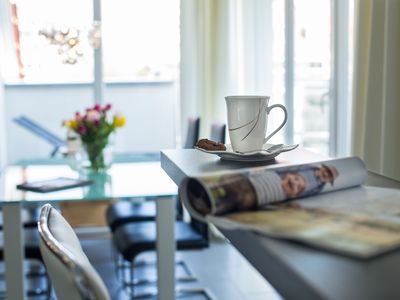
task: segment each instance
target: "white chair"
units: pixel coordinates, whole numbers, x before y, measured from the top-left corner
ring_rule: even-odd
[[[47,271],[56,293],[57,299],[62,300],[78,299],[85,300],[93,299],[100,300],[109,300],[110,296],[101,278],[91,264],[83,251],[78,238],[72,228],[59,212],[49,204],[45,204],[41,209],[40,219],[38,224],[38,228],[40,235],[40,249]]]

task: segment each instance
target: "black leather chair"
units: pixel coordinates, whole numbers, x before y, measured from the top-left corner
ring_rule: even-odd
[[[153,198],[149,198],[145,199],[142,199],[138,202],[134,202],[129,200],[125,201],[119,201],[110,205],[107,209],[106,214],[106,220],[109,227],[112,232],[121,225],[131,222],[146,221],[150,221],[155,220],[156,210],[155,201],[154,203]]]
[[[188,125],[185,143],[183,146],[184,149],[189,149],[193,148],[196,144],[199,138],[200,126],[200,118],[198,117],[190,117],[188,120]]]
[[[110,205],[106,212],[106,221],[112,233],[120,226],[124,224],[146,221],[155,221],[156,213],[156,204],[153,198],[146,198],[141,201],[119,201]],[[184,148],[193,148],[197,142],[199,137],[200,121],[200,117],[190,117],[188,120],[188,125]],[[130,268],[130,265],[127,266],[120,260],[118,255],[114,252],[115,265],[117,274],[126,267]],[[193,280],[195,279],[186,265],[183,261],[178,261],[177,264],[182,266],[185,270],[188,276],[180,279],[181,280]],[[181,220],[183,216],[183,208],[179,201],[177,201],[176,210],[176,216],[177,220]],[[135,265],[140,266],[155,264],[147,261],[137,261]],[[143,284],[151,282],[153,280],[143,280],[137,284]]]
[[[123,286],[130,286],[130,292],[132,297],[151,297],[156,295],[152,294],[134,295],[134,288],[140,281],[135,281],[134,272],[135,260],[138,255],[147,251],[152,251],[156,249],[156,223],[153,221],[144,221],[142,222],[126,223],[116,228],[113,234],[113,242],[117,251],[130,266],[129,277],[129,281],[123,275]],[[204,223],[192,218],[190,222],[180,221],[175,221],[175,237],[177,250],[189,250],[205,248],[209,246],[208,225]],[[211,298],[205,289],[188,289],[179,291],[178,294],[194,294],[203,293],[207,298]]]
[[[211,129],[210,138],[211,140],[216,142],[225,143],[226,128],[226,124],[217,122],[216,122],[211,125]]]
[[[155,220],[156,210],[156,206],[152,198],[146,198],[145,201],[136,202],[124,201],[120,201],[111,205],[107,210],[106,214],[106,218],[109,228],[113,231],[120,225],[132,222]],[[188,120],[188,125],[184,148],[191,149],[197,142],[199,137],[200,121],[200,117],[190,117]],[[180,219],[182,215],[182,207],[177,204],[177,218]]]

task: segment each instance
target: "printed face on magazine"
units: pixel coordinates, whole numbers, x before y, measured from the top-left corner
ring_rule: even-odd
[[[325,183],[331,183],[333,186],[333,183],[338,176],[339,174],[337,170],[334,166],[322,165],[318,171],[317,176],[319,181]]]
[[[304,177],[298,173],[290,172],[288,172],[283,176],[282,180],[281,185],[284,191],[288,198],[296,197],[297,196],[301,194],[305,189],[307,185],[307,183]]]

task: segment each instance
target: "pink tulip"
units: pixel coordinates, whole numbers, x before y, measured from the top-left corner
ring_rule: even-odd
[[[83,126],[79,126],[78,131],[80,132],[78,133],[82,135],[86,134],[87,131],[85,127]]]
[[[111,104],[107,104],[104,108],[103,111],[106,111],[111,110],[112,106]]]
[[[91,110],[86,113],[86,120],[87,120],[91,122],[95,122],[100,120],[101,116],[101,114],[96,110]]]

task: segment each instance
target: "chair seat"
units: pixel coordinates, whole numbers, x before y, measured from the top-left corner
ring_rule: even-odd
[[[24,229],[25,251],[25,258],[30,259],[36,259],[42,261],[42,257],[40,252],[39,243],[39,234],[37,228],[26,228]],[[0,231],[0,260],[4,260],[4,241],[3,232]]]
[[[130,223],[120,226],[114,231],[113,236],[114,243],[118,251],[123,255],[124,259],[131,261],[141,252],[153,250],[155,249],[156,234],[156,223],[151,221],[142,222]],[[177,243],[177,248],[178,250],[203,248],[208,246],[208,240],[204,238],[201,234],[196,231],[187,223],[183,221],[175,221],[175,239]]]
[[[114,230],[121,225],[131,222],[146,221],[150,221],[155,220],[156,212],[156,205],[155,201],[149,200],[141,202],[136,202],[123,201],[117,202],[109,206],[106,213],[106,218],[108,226],[110,227],[112,231],[116,231]]]

